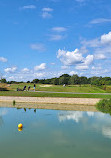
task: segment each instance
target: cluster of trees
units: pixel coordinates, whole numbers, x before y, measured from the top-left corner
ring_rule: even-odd
[[[111,77],[96,77],[96,76],[88,78],[84,76],[79,77],[77,74],[75,74],[72,76],[71,76],[67,74],[65,74],[61,75],[61,76],[57,78],[45,79],[34,79],[34,80],[30,82],[31,81],[27,81],[27,83],[34,83],[47,84],[62,85],[64,84],[69,85],[75,85],[88,84],[100,86],[103,85],[111,85]],[[0,80],[2,84],[3,83],[7,83],[9,84],[18,83],[22,83],[24,82],[9,81],[5,81],[7,80],[3,78],[3,79]]]
[[[76,74],[72,76],[71,76],[67,74],[64,74],[59,77],[58,78],[44,79],[38,80],[40,79],[35,79],[31,82],[34,83],[38,83],[47,84],[62,85],[64,84],[69,85],[75,85],[79,84],[77,85],[85,84],[98,85],[96,86],[107,85],[111,85],[111,78],[109,77],[96,77],[96,76],[88,78],[84,76],[79,77],[77,74]]]

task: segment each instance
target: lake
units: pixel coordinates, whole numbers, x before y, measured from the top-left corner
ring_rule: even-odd
[[[60,157],[67,158],[105,158],[109,158],[111,154],[111,116],[108,114],[104,114],[100,112],[92,112],[70,111],[51,110],[31,109],[27,109],[5,108],[0,108],[0,157],[3,158],[21,158],[19,157],[28,158],[62,158]],[[18,131],[18,124],[23,122],[23,129]]]

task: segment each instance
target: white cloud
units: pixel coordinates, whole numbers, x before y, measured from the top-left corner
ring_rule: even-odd
[[[8,60],[6,58],[2,57],[0,57],[0,62],[7,62]]]
[[[46,63],[43,63],[39,65],[34,67],[34,70],[37,71],[45,70],[46,68]]]
[[[111,22],[111,19],[101,18],[97,18],[99,19],[95,19],[90,22],[90,24],[97,24],[102,23]]]
[[[90,72],[90,74],[95,76],[96,75],[106,75],[109,71],[109,69],[101,69],[103,68],[99,69],[100,68],[96,69],[92,69],[94,70]]]
[[[36,9],[36,6],[34,5],[27,5],[20,8],[21,9]]]
[[[7,73],[14,73],[17,69],[17,67],[15,65],[14,67],[10,67],[3,70]]]
[[[15,80],[15,77],[13,76],[9,76],[8,79],[11,80]]]
[[[31,49],[36,50],[42,52],[46,50],[45,46],[44,45],[40,43],[35,43],[37,44],[32,44],[30,45]]]
[[[69,68],[69,66],[64,65],[60,67],[62,68],[61,69],[65,70]]]
[[[111,30],[109,33],[101,35],[100,37],[92,40],[87,41],[83,40],[81,43],[83,44],[83,47],[85,47],[91,51],[93,52],[94,61],[95,60],[105,60],[105,61],[111,58]],[[101,72],[101,74],[109,73],[108,72],[106,68],[105,70],[100,72],[98,71],[97,70],[95,75],[97,74],[98,76]],[[96,72],[91,72],[91,74],[93,74]]]
[[[103,54],[95,54],[94,57],[95,59],[99,59],[102,60],[106,59],[106,56]]]
[[[96,48],[94,51],[95,55],[98,54],[103,54],[108,57],[110,56],[111,52],[111,46],[109,45],[104,45],[104,46]]]
[[[30,70],[27,68],[23,68],[21,71],[24,73],[28,73]]]
[[[49,64],[54,65],[56,64],[53,62]]]
[[[92,70],[101,70],[103,68],[100,66],[96,66],[98,67],[92,66]]]
[[[43,8],[42,11],[45,12],[52,12],[54,10],[51,8]]]
[[[21,71],[21,72],[16,73],[15,72],[13,76],[6,76],[6,78],[10,81],[25,81],[25,82],[29,80],[30,81],[31,81],[36,78],[42,79],[40,78],[44,78],[48,75],[44,72],[38,72],[30,71],[30,73],[25,73]]]
[[[61,35],[50,35],[50,40],[53,41],[58,41],[63,39],[65,37]]]
[[[51,18],[52,16],[52,14],[51,14],[53,10],[52,8],[43,8],[42,11],[42,17],[45,18]]]
[[[81,54],[85,54],[88,53],[88,49],[84,46],[80,48],[79,51]]]
[[[94,57],[93,55],[89,55],[85,58],[84,63],[85,65],[89,65],[92,64]]]
[[[69,74],[69,75],[73,76],[71,75],[77,74],[79,73],[75,71],[71,71]]]
[[[92,39],[94,40],[90,40],[88,41],[84,40],[80,43],[83,44],[84,47],[90,47],[94,48],[100,46],[100,42],[99,39]]]
[[[107,33],[109,34],[105,34],[101,36],[101,43],[104,44],[111,44],[111,32]]]
[[[51,14],[47,12],[43,12],[42,15],[43,18],[51,18],[53,16]]]
[[[65,27],[53,27],[52,30],[58,32],[63,32],[67,30]]]
[[[76,49],[73,51],[72,52],[59,49],[57,53],[57,58],[60,59],[61,62],[65,65],[73,65],[78,63],[82,63],[83,61],[83,59],[82,54],[80,54],[78,49]]]
[[[46,76],[47,75],[43,72],[44,73],[35,73],[33,74],[34,78],[42,78]]]
[[[99,48],[107,46],[108,44],[111,45],[111,32],[107,33],[109,34],[104,34],[99,38],[98,38],[91,40],[87,41],[85,40],[84,39],[81,43],[84,45],[82,46],[95,48],[98,47]]]
[[[67,66],[69,66],[79,64],[78,68],[77,66],[76,69],[80,69],[80,67],[84,69],[84,66],[86,70],[86,66],[88,69],[88,65],[90,65],[93,61],[93,55],[87,55],[85,59],[79,51],[79,49],[75,49],[75,50],[71,52],[69,51],[61,50],[59,49],[57,53],[57,58],[59,58],[62,63]]]
[[[86,65],[77,65],[75,68],[78,70],[87,70],[89,67]]]

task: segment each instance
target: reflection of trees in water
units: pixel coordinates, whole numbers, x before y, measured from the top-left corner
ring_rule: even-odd
[[[4,122],[3,123],[3,119],[1,115],[0,118],[0,126],[2,126]]]
[[[25,113],[26,112],[26,108],[24,108]]]
[[[17,107],[16,109],[18,110],[23,109],[26,113],[27,111],[27,109],[30,110],[32,109],[30,108],[25,108]],[[34,109],[34,113],[36,113],[36,109]]]
[[[34,113],[36,113],[36,109],[34,109]]]

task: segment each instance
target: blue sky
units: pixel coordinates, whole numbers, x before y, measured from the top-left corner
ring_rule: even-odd
[[[94,76],[111,76],[110,68],[111,64],[111,1],[109,0],[54,0],[1,0],[0,3],[0,70],[0,75],[8,80],[24,81],[31,80],[38,78],[46,78],[57,77],[62,74],[67,73],[71,75],[76,74],[80,76],[85,76],[89,77]]]

